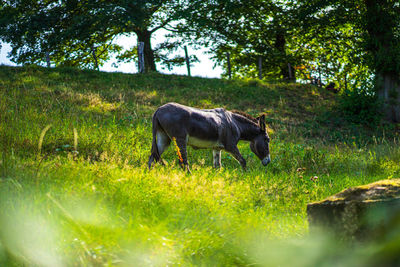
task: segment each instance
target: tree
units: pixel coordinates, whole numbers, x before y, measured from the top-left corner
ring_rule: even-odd
[[[87,59],[91,57],[93,62],[99,64],[110,58],[111,52],[120,52],[122,48],[111,43],[116,36],[126,34],[135,34],[140,42],[144,43],[145,72],[156,71],[155,54],[151,45],[151,37],[154,32],[165,27],[173,21],[179,19],[177,10],[181,10],[182,1],[162,0],[153,0],[149,1],[139,0],[134,1],[118,0],[96,0],[88,1],[66,0],[29,1],[25,0],[17,0],[13,1],[4,1],[1,6],[0,13],[0,37],[3,41],[10,42],[12,46],[11,59],[19,63],[35,63],[44,61],[44,54],[52,52],[52,60],[60,64],[87,66]],[[132,50],[136,49],[135,45]]]
[[[377,93],[383,104],[382,110],[387,120],[394,122],[400,122],[400,17],[400,5],[398,1],[390,0],[360,0],[356,1],[344,0],[329,1],[319,0],[312,1],[299,1],[302,16],[301,17],[305,27],[309,29],[315,29],[316,27],[323,32],[331,32],[335,28],[340,29],[335,31],[333,36],[324,40],[318,39],[315,34],[311,37],[320,41],[319,46],[326,46],[327,43],[341,40],[341,43],[335,45],[334,51],[344,51],[344,60],[336,59],[343,64],[351,63],[350,68],[356,75],[355,80],[360,77],[364,80],[374,80],[374,92]],[[357,65],[364,66],[356,72]],[[349,37],[345,34],[350,32],[354,32]],[[341,70],[346,70],[346,65]]]
[[[258,72],[257,65],[258,59],[262,57],[263,76],[284,79],[289,79],[288,63],[295,67],[297,59],[291,45],[293,36],[297,29],[293,24],[297,23],[292,18],[292,14],[295,5],[290,1],[256,0],[243,1],[237,0],[219,0],[215,1],[195,1],[185,10],[186,20],[179,25],[178,35],[185,36],[187,40],[209,47],[217,62],[227,68],[227,53],[229,53],[232,63],[234,76],[256,77]]]
[[[384,103],[384,112],[387,119],[394,122],[400,122],[400,5],[399,1],[383,0],[374,1],[370,0],[363,0],[365,10],[364,17],[365,41],[371,67],[375,73],[376,89],[380,98]]]
[[[62,2],[54,1],[31,1],[20,0],[16,1],[9,1],[3,2],[0,11],[0,39],[11,44],[12,50],[10,54],[13,61],[20,64],[28,63],[35,64],[40,64],[46,59],[46,55],[50,56],[52,62],[57,65],[61,65],[98,68],[98,66],[108,60],[111,54],[121,50],[119,46],[112,44],[113,37],[116,33],[114,29],[106,29],[102,27],[102,21],[95,21],[92,16],[88,16],[89,7],[77,1],[66,1]]]

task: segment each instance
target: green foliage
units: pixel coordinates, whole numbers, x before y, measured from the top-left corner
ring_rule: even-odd
[[[365,17],[363,18],[365,34],[365,49],[367,50],[368,62],[372,69],[378,74],[385,73],[393,73],[398,76],[400,76],[400,44],[399,46],[400,37],[398,34],[400,30],[400,5],[394,1],[384,1],[365,1]]]
[[[83,1],[68,0],[32,1],[19,0],[2,2],[0,8],[0,40],[11,43],[12,49],[10,55],[12,61],[21,64],[41,64],[45,62],[48,55],[51,62],[58,66],[77,66],[82,68],[97,67],[110,59],[113,54],[123,54],[120,59],[127,59],[126,56],[132,56],[129,52],[125,54],[121,47],[113,43],[116,37],[122,35],[136,34],[139,41],[145,43],[144,58],[145,56],[145,71],[156,70],[154,56],[150,41],[152,34],[158,30],[165,27],[174,20],[179,20],[178,11],[182,5],[181,1],[107,1],[103,0]],[[171,66],[176,62],[179,66],[180,62],[168,61],[166,65]],[[167,58],[157,57],[160,61]],[[127,60],[136,59],[134,57]]]
[[[49,56],[50,61],[56,65],[75,66],[86,68],[90,67],[94,68],[97,60],[97,65],[101,65],[110,58],[111,54],[120,51],[121,47],[112,43],[112,38],[116,33],[115,28],[112,29],[106,28],[104,19],[97,18],[96,21],[88,12],[97,13],[82,2],[70,1],[22,1],[4,2],[0,11],[2,19],[0,21],[0,38],[4,41],[8,42],[12,45],[12,50],[10,54],[12,61],[21,64],[30,63],[38,64],[46,62],[46,57]]]
[[[363,88],[359,89],[349,90],[344,91],[340,98],[340,101],[338,106],[340,111],[343,115],[345,119],[353,123],[359,123],[371,126],[377,126],[380,122],[382,118],[382,104],[376,94],[368,90]]]
[[[258,73],[257,66],[258,58],[262,57],[263,76],[269,78],[288,79],[288,63],[297,64],[298,58],[292,49],[298,49],[290,45],[298,28],[295,27],[296,21],[292,19],[293,15],[293,4],[289,1],[264,1],[254,0],[245,2],[220,0],[221,1],[199,1],[189,6],[186,11],[186,21],[179,26],[180,34],[193,42],[210,46],[215,59],[226,71],[224,75],[227,76],[227,53],[230,54],[233,76],[256,78]],[[198,29],[193,32],[193,28]]]
[[[372,77],[376,77],[375,90],[381,99],[386,119],[395,122],[400,120],[398,99],[392,104],[387,96],[390,89],[399,92],[400,88],[398,82],[400,75],[400,42],[398,33],[400,29],[400,7],[397,1],[375,1],[371,0],[359,1],[332,1],[315,0],[311,1],[299,1],[302,18],[306,29],[311,29],[311,39],[320,41],[316,44],[328,53],[320,57],[326,62],[329,69],[333,70],[334,78],[341,80],[341,87],[347,88],[347,80],[357,89]],[[316,49],[317,53],[322,50]],[[358,102],[365,102],[363,99]]]
[[[399,6],[396,1],[325,1],[321,0],[303,1],[262,1],[254,0],[245,2],[225,0],[218,1],[200,1],[188,7],[187,20],[180,25],[181,35],[210,47],[215,59],[225,70],[225,78],[228,74],[228,53],[233,77],[255,78],[258,74],[258,59],[262,60],[262,76],[268,80],[288,80],[290,71],[299,80],[308,81],[321,77],[326,83],[336,82],[342,91],[360,87],[373,77],[386,82],[376,83],[380,95],[400,95],[398,82],[400,74],[399,60],[400,50],[398,35],[400,27]],[[399,121],[399,97],[389,97],[389,99],[382,99],[390,104],[382,107],[387,109],[387,114],[397,113],[393,121]],[[293,68],[289,71],[288,62]],[[392,105],[394,109],[388,109]]]

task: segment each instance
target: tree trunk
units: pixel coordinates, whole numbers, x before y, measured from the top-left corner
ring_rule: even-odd
[[[143,42],[144,44],[144,58],[145,68],[145,72],[156,71],[157,71],[156,68],[153,50],[152,51],[151,44],[151,32],[147,30],[143,30],[141,31],[137,31],[135,32],[138,38],[138,42]]]
[[[228,51],[227,56],[227,62],[228,74],[228,78],[230,79],[232,78],[231,63],[230,57],[230,53]]]
[[[145,72],[144,51],[144,42],[138,42],[137,50],[138,54],[138,63],[137,65],[138,69],[138,73],[143,73]]]
[[[260,56],[258,56],[258,65],[257,63],[258,69],[258,77],[261,81],[262,79],[262,57]]]
[[[279,30],[276,35],[275,38],[275,47],[281,55],[282,59],[286,59],[281,62],[281,63],[279,67],[280,68],[280,72],[284,80],[296,81],[295,73],[295,69],[291,66],[291,76],[289,71],[288,64],[290,64],[290,62],[286,62],[287,57],[285,48],[286,44],[286,39],[284,30]]]
[[[400,122],[400,75],[396,70],[399,63],[397,62],[393,52],[393,45],[396,44],[396,38],[394,33],[395,27],[395,20],[389,11],[393,7],[393,3],[385,0],[364,0],[366,8],[365,20],[368,37],[367,43],[369,52],[373,61],[371,66],[375,69],[376,81],[376,92],[384,104],[382,109],[386,120],[393,122]]]
[[[383,107],[383,112],[385,119],[391,122],[398,123],[400,122],[400,83],[398,78],[396,75],[388,73],[384,73],[382,74],[378,74],[378,82],[377,80],[378,94],[379,98],[383,101],[384,106]]]
[[[187,46],[184,46],[185,56],[186,63],[187,67],[188,76],[190,77],[191,75],[190,66],[190,62],[188,53]]]

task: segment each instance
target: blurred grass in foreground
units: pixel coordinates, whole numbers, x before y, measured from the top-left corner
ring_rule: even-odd
[[[71,69],[13,68],[0,66],[0,149],[1,153],[0,178],[0,265],[71,266],[120,265],[131,266],[200,265],[205,266],[292,265],[296,266],[325,265],[366,266],[388,252],[388,258],[399,248],[398,233],[389,233],[377,244],[343,244],[324,234],[309,237],[305,211],[306,203],[324,198],[347,187],[400,176],[399,135],[395,128],[368,129],[332,118],[327,122],[323,116],[336,104],[333,96],[315,87],[290,84],[274,84],[194,78],[159,74],[139,75],[78,71]],[[212,151],[188,149],[193,175],[187,175],[179,169],[174,151],[170,148],[162,157],[170,164],[165,167],[157,165],[150,173],[146,169],[151,143],[151,116],[156,107],[170,101],[207,108],[221,106],[231,109],[240,109],[255,115],[262,112],[267,113],[270,133],[272,162],[266,171],[244,142],[239,147],[248,162],[249,171],[243,172],[235,160],[223,152],[223,170],[212,170]]]

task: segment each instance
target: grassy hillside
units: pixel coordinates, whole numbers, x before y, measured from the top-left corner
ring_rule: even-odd
[[[335,113],[336,96],[314,86],[290,84],[268,84],[257,81],[231,81],[156,74],[136,75],[65,69],[48,69],[33,67],[16,68],[0,66],[0,150],[2,154],[0,171],[0,264],[57,266],[70,265],[134,265],[138,266],[193,265],[245,265],[296,264],[305,266],[327,260],[323,246],[319,246],[316,253],[299,263],[296,258],[307,250],[316,248],[305,242],[308,230],[305,209],[308,202],[319,200],[348,187],[400,175],[400,163],[399,135],[395,130],[371,129],[345,123]],[[266,171],[245,142],[238,147],[248,162],[249,171],[244,172],[230,155],[223,153],[221,171],[212,169],[212,152],[205,150],[188,150],[193,175],[188,175],[178,168],[178,159],[172,147],[162,156],[169,164],[164,167],[158,165],[149,172],[146,167],[151,145],[151,116],[157,107],[170,101],[203,108],[221,107],[242,110],[253,115],[266,112],[271,141],[271,162]],[[352,262],[343,256],[343,263]],[[293,238],[302,241],[292,243]]]

